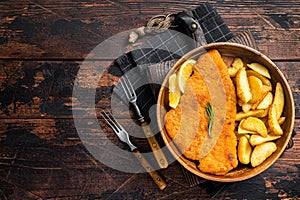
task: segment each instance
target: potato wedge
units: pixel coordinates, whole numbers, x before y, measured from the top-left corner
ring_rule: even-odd
[[[272,85],[269,79],[264,76],[263,76],[257,72],[253,70],[246,70],[247,75],[248,77],[250,76],[254,76],[258,78],[262,81],[263,85],[270,86],[272,87]]]
[[[263,85],[263,93],[266,93],[272,91],[272,86]]]
[[[235,77],[239,70],[244,67],[244,63],[243,62],[240,58],[236,57],[238,58],[234,58],[233,63],[232,61],[231,67],[228,68],[228,72],[230,76],[231,77]]]
[[[246,137],[248,140],[248,142],[251,136],[250,134],[240,134],[237,132],[236,131],[236,136],[238,141],[239,141],[241,137]]]
[[[255,103],[253,104],[252,108],[253,110],[257,109],[257,108],[261,101],[263,101],[263,100],[266,96],[268,93],[272,91],[271,89],[272,87],[264,85],[263,84],[263,89],[262,87],[263,93],[262,91],[263,94],[259,100]]]
[[[276,151],[277,147],[275,143],[273,142],[267,142],[256,146],[255,147],[252,152],[250,161],[252,166],[255,167],[259,165],[265,161],[268,157],[272,155],[272,153]]]
[[[238,134],[258,134],[256,132],[247,130],[242,127],[242,124],[245,119],[241,120],[241,121],[238,126]]]
[[[247,64],[248,67],[262,75],[270,79],[271,79],[271,77],[267,68],[264,66],[258,63],[250,63],[252,64]]]
[[[278,120],[279,125],[282,125],[285,121],[286,118],[284,117],[280,117]]]
[[[255,117],[262,118],[266,116],[267,116],[268,112],[268,110],[266,109],[264,110],[251,110],[247,112],[240,112],[236,114],[236,121],[241,121],[241,120],[251,116]]]
[[[252,151],[252,149],[248,140],[246,136],[242,136],[239,141],[238,146],[238,157],[239,161],[243,164],[249,164],[250,162],[251,155]]]
[[[232,67],[234,68],[238,70],[239,70],[244,67],[244,64],[241,58],[237,57],[233,60]]]
[[[255,116],[253,117],[263,118],[267,116],[268,114],[268,109],[264,109],[263,112],[259,112],[252,116]]]
[[[241,127],[244,129],[254,132],[258,133],[259,134],[264,137],[267,137],[268,132],[266,127],[262,120],[258,119],[260,118],[252,117],[248,117],[241,123]]]
[[[277,119],[277,115],[276,108],[274,104],[272,104],[269,110],[268,119],[268,124],[272,133],[275,135],[279,135],[279,136],[283,135],[283,131],[280,126]]]
[[[275,140],[281,137],[282,136],[268,135],[266,136],[268,137],[263,137],[259,135],[251,135],[250,139],[249,140],[249,141],[252,146],[256,146],[263,143]]]
[[[248,139],[248,142],[251,136],[248,134],[247,134],[242,135]]]
[[[233,78],[234,77],[235,77],[238,71],[238,70],[232,67],[230,67],[229,66],[228,71],[229,76]]]
[[[282,83],[277,82],[276,85],[274,99],[273,104],[275,105],[276,109],[276,115],[278,120],[281,116],[283,111],[284,105],[284,101],[285,101],[284,97],[284,93],[283,88],[281,84]]]
[[[252,96],[249,85],[245,68],[243,66],[243,68],[239,70],[236,76],[236,84],[237,96],[245,103],[247,103],[252,97]]]
[[[248,78],[249,88],[250,86],[250,91],[252,95],[252,97],[249,101],[248,103],[255,103],[259,100],[260,100],[263,94],[263,85],[262,81],[258,78],[254,76],[249,76]]]
[[[265,109],[269,108],[270,104],[271,105],[273,101],[273,96],[272,92],[268,92],[267,94],[259,104],[258,103],[257,109]]]
[[[243,103],[241,107],[242,107],[243,112],[247,112],[250,111],[253,105],[249,103]]]

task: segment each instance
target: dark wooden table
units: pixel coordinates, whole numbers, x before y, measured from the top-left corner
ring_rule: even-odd
[[[97,161],[85,148],[75,128],[72,112],[72,91],[75,78],[82,62],[94,47],[112,35],[144,25],[152,16],[164,13],[178,12],[188,8],[195,8],[200,2],[195,0],[183,1],[117,1],[105,0],[96,2],[88,0],[84,1],[66,0],[59,2],[51,0],[47,1],[25,0],[18,1],[2,0],[0,4],[0,141],[0,199],[195,199],[210,198],[206,190],[198,186],[190,188],[182,175],[179,164],[175,161],[166,169],[160,171],[169,186],[161,192],[146,173],[137,174],[127,173],[112,169]],[[283,72],[289,83],[293,93],[296,108],[295,130],[298,134],[294,138],[294,147],[286,150],[277,162],[263,173],[249,180],[229,185],[217,198],[224,199],[279,199],[283,198],[292,199],[300,198],[300,111],[299,107],[300,97],[300,0],[284,1],[277,0],[271,1],[228,1],[210,1],[234,33],[249,29],[253,33],[260,51],[271,58]],[[102,97],[108,96],[117,79],[116,77],[108,76],[100,82]],[[103,98],[97,105],[109,107],[109,99]],[[123,118],[121,123],[126,124],[129,119]]]

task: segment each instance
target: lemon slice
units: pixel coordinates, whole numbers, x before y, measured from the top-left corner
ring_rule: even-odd
[[[169,78],[169,106],[173,108],[176,108],[179,102],[180,98],[180,91],[178,87],[177,80],[177,76],[176,74],[172,74]]]
[[[180,67],[178,74],[178,85],[181,92],[184,93],[184,88],[188,78],[191,76],[193,69],[193,67],[196,63],[196,61],[192,59],[188,59],[190,60],[186,60]]]

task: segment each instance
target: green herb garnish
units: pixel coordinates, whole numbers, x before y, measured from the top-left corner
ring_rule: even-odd
[[[212,107],[210,103],[209,101],[205,107],[206,109],[206,116],[207,116],[209,120],[208,127],[208,134],[210,138],[212,135],[212,130],[214,115]]]

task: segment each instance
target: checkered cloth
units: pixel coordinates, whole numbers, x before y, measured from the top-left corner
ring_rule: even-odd
[[[194,10],[192,12],[193,16],[197,19],[202,29],[207,43],[220,42],[224,42],[229,40],[234,37],[233,36],[233,35],[230,31],[227,26],[224,22],[221,17],[217,12],[212,6],[211,4],[207,3],[203,3],[198,7]]]

